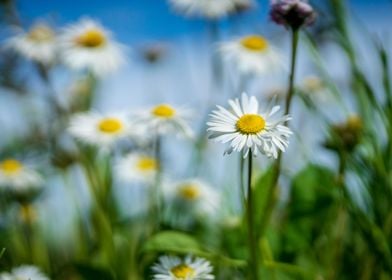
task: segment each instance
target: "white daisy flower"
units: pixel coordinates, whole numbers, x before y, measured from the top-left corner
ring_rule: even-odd
[[[71,135],[77,139],[87,144],[105,147],[109,147],[119,140],[131,135],[129,122],[125,114],[116,113],[108,114],[100,114],[95,112],[79,113],[72,117],[69,124],[68,130]]]
[[[210,263],[210,262],[202,258],[194,258],[191,256],[187,256],[182,260],[181,258],[173,256],[161,256],[156,264],[152,267],[153,273],[154,271],[153,279],[160,280],[206,280],[215,279],[214,275],[212,274],[213,268]]]
[[[224,16],[228,14],[235,9],[235,1],[231,0],[168,0],[173,5],[174,9],[188,16],[198,16],[205,17],[209,19],[216,19]]]
[[[62,57],[65,64],[72,69],[77,70],[88,70],[92,72],[96,75],[101,76],[116,71],[125,61],[124,49],[123,46],[112,40],[110,32],[105,29],[97,22],[90,19],[83,19],[76,23],[71,25],[64,30],[64,32],[60,38],[60,44],[62,51]]]
[[[158,169],[158,163],[155,158],[145,154],[139,153],[132,153],[119,160],[116,168],[119,179],[127,183],[133,183],[137,182],[142,183],[146,183],[148,184],[154,182],[155,177]]]
[[[166,182],[162,185],[163,195],[166,202],[165,215],[167,222],[181,228],[187,228],[193,224],[196,220],[194,219],[203,219],[207,218],[212,220],[217,217],[219,212],[220,198],[219,193],[208,184],[198,179],[190,179],[175,183]]]
[[[57,42],[55,33],[48,25],[41,23],[35,25],[27,32],[22,32],[7,40],[6,46],[28,59],[47,65],[49,65],[53,63],[55,59]]]
[[[23,164],[22,162],[12,158],[2,160],[0,163],[0,188],[6,188],[13,191],[24,191],[41,187],[43,183],[42,177],[35,171]]]
[[[251,35],[220,44],[221,45],[219,49],[224,59],[225,59],[234,65],[234,69],[240,73],[254,75],[262,75],[268,73],[270,73],[282,68],[283,62],[282,58],[278,51],[272,47],[269,41],[265,38],[259,35]]]
[[[39,268],[36,267],[31,265],[23,265],[18,267],[17,267],[12,270],[11,273],[4,273],[0,274],[0,280],[49,280],[49,278],[42,273]]]
[[[178,134],[182,134],[188,137],[192,137],[193,134],[191,129],[188,125],[185,120],[189,117],[189,111],[174,107],[168,104],[160,104],[153,107],[136,115],[133,123],[137,126],[138,130],[147,132],[145,134],[151,133],[152,131],[160,135],[173,133]]]
[[[218,142],[226,143],[230,142],[230,147],[225,151],[230,154],[233,150],[238,152],[243,151],[245,158],[251,149],[255,157],[259,151],[269,157],[278,158],[278,150],[285,151],[289,143],[288,139],[292,132],[284,123],[292,118],[288,115],[277,117],[273,116],[279,111],[280,106],[270,106],[267,110],[260,112],[257,99],[253,96],[249,97],[243,92],[241,99],[229,100],[230,111],[218,105],[218,110],[213,111],[211,115],[211,119],[207,124],[211,133],[210,137]]]

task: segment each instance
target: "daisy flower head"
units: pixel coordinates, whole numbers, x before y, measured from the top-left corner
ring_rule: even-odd
[[[119,160],[119,161],[116,167],[118,176],[121,181],[128,183],[147,183],[145,184],[153,183],[158,169],[158,161],[153,157],[146,154],[138,153],[131,153]]]
[[[144,131],[146,135],[154,132],[158,135],[170,134],[173,133],[179,135],[183,135],[188,137],[192,137],[193,133],[186,121],[190,115],[190,111],[182,108],[175,108],[174,106],[167,104],[159,104],[141,112],[135,116],[134,121],[135,126],[141,131]]]
[[[292,118],[288,114],[277,118],[276,113],[280,110],[280,106],[270,106],[266,111],[259,111],[259,104],[257,100],[254,96],[249,97],[243,92],[241,99],[229,100],[230,110],[217,105],[218,110],[212,111],[210,121],[207,123],[210,134],[209,138],[213,139],[218,142],[229,143],[229,148],[224,152],[230,154],[232,151],[243,152],[245,158],[251,150],[255,157],[259,152],[269,157],[278,158],[278,150],[285,151],[289,143],[288,139],[292,132],[286,125],[286,122]]]
[[[235,2],[237,1],[231,0],[169,0],[170,4],[172,5],[174,9],[188,16],[197,16],[204,17],[208,19],[217,19],[227,15],[235,9]]]
[[[153,265],[152,270],[154,274],[152,279],[161,280],[206,280],[215,279],[214,275],[212,274],[213,268],[210,263],[210,262],[202,258],[194,257],[187,255],[184,259],[174,256],[161,256],[158,261],[158,262]]]
[[[49,278],[44,274],[40,271],[40,269],[35,266],[29,265],[23,265],[12,269],[11,273],[4,273],[0,274],[0,280],[49,280]]]
[[[33,61],[46,65],[52,64],[55,60],[56,51],[57,43],[56,35],[54,31],[51,27],[44,23],[37,23],[30,28],[27,32],[22,32],[14,36],[7,40],[6,46],[22,56]]]
[[[259,35],[250,35],[239,38],[221,44],[219,50],[224,59],[225,59],[234,65],[234,67],[239,73],[249,75],[261,75],[270,73],[282,68],[283,62],[281,55],[270,43],[267,39]]]
[[[8,158],[0,161],[0,188],[5,188],[5,189],[17,192],[21,192],[38,189],[38,188],[42,187],[43,180],[39,173],[28,167],[20,161],[16,159],[12,158]]]
[[[165,182],[162,186],[162,192],[166,202],[165,217],[166,222],[175,227],[186,229],[191,227],[196,223],[200,222],[204,223],[206,222],[215,221],[218,216],[219,212],[220,197],[219,192],[203,181],[199,179],[189,179],[177,182]]]
[[[107,148],[113,145],[114,143],[131,135],[131,132],[129,122],[125,114],[118,113],[104,114],[93,112],[87,112],[74,115],[70,120],[68,131],[74,138],[86,144],[98,146]]]
[[[62,58],[65,64],[70,68],[76,70],[87,70],[98,76],[109,74],[115,71],[125,62],[124,47],[112,39],[111,33],[96,21],[85,18],[66,28],[60,38],[60,44],[62,52]]]

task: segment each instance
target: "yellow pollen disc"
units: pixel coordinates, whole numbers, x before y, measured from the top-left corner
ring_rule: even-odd
[[[251,51],[260,52],[264,51],[268,48],[268,44],[269,45],[267,40],[261,36],[255,35],[250,35],[252,36],[243,37],[245,38],[241,39],[241,45],[247,49]]]
[[[174,111],[176,110],[169,105],[165,104],[161,104],[152,109],[152,114],[158,117],[165,118],[170,118],[174,116],[176,111]]]
[[[106,41],[106,38],[102,31],[101,31],[97,29],[92,29],[87,31],[81,35],[77,38],[76,39],[76,43],[81,46],[83,47],[90,48],[94,48],[102,46]]]
[[[151,157],[144,156],[140,158],[137,163],[137,168],[142,171],[153,171],[157,169],[157,162],[155,159]]]
[[[22,169],[23,165],[18,161],[14,159],[6,159],[0,163],[0,170],[9,175],[15,174],[19,172]]]
[[[171,269],[171,273],[178,279],[188,279],[188,277],[190,277],[194,275],[195,271],[193,268],[185,264],[181,264],[176,266]]]
[[[254,114],[245,114],[237,121],[236,126],[239,132],[243,134],[256,134],[263,130],[265,127],[265,120],[260,115]]]
[[[28,34],[28,38],[36,42],[42,42],[51,41],[54,37],[54,33],[52,29],[45,25],[41,24],[39,25],[37,25],[30,30]]]
[[[184,185],[180,187],[178,191],[180,196],[185,199],[189,200],[193,200],[197,199],[200,195],[200,191],[197,186],[190,184],[184,184]]]
[[[123,129],[123,125],[121,121],[115,118],[106,118],[104,119],[103,119],[99,122],[98,127],[100,131],[105,133],[112,134],[116,133],[122,130]]]

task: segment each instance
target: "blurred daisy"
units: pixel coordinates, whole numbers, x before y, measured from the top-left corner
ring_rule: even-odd
[[[60,42],[62,51],[62,56],[64,63],[72,69],[79,70],[88,70],[99,76],[105,75],[115,71],[125,62],[125,57],[123,47],[119,44],[111,39],[111,34],[98,23],[90,19],[82,19],[77,23],[73,24],[66,28],[64,32],[60,38]]]
[[[228,14],[235,9],[235,0],[169,0],[174,9],[188,16],[200,16],[205,17],[209,19],[216,19],[224,16]]]
[[[269,157],[277,158],[278,154],[278,150],[285,151],[289,143],[288,139],[292,132],[289,128],[285,126],[285,122],[292,118],[288,115],[280,117],[273,116],[279,111],[280,106],[274,106],[262,112],[259,112],[259,105],[257,99],[253,96],[249,97],[243,92],[241,101],[237,98],[234,100],[229,100],[230,111],[218,105],[218,110],[213,111],[211,115],[211,119],[207,124],[211,133],[210,137],[219,142],[226,143],[230,142],[230,147],[225,151],[230,154],[233,150],[238,152],[243,151],[245,158],[251,149],[255,157],[259,151]]]
[[[135,116],[134,122],[138,129],[145,131],[146,133],[150,133],[152,131],[158,134],[171,134],[169,133],[182,134],[189,137],[193,135],[192,131],[188,125],[185,120],[189,115],[189,111],[174,107],[168,104],[160,104]]]
[[[168,218],[170,215],[170,221],[178,225],[185,226],[193,222],[193,217],[203,217],[207,216],[211,218],[217,215],[220,202],[220,198],[218,192],[206,183],[198,179],[191,179],[175,183],[169,183],[163,184],[163,192],[167,202],[168,208]]]
[[[132,153],[121,159],[117,165],[117,173],[121,181],[132,183],[136,182],[147,183],[151,183],[154,181],[158,168],[158,164],[157,160],[153,157],[149,156],[145,154],[137,153]]]
[[[31,265],[23,265],[18,267],[17,267],[12,270],[11,273],[4,273],[0,274],[0,280],[49,280],[49,278],[42,273],[39,268],[36,267]]]
[[[152,269],[154,273],[153,279],[168,280],[204,280],[215,279],[214,275],[212,274],[213,268],[210,263],[210,262],[202,258],[194,258],[191,256],[187,256],[182,260],[181,258],[173,256],[161,256],[158,261],[158,262],[153,265]]]
[[[93,112],[88,112],[75,115],[71,118],[68,130],[71,135],[82,142],[88,144],[106,147],[110,146],[119,140],[131,135],[129,123],[125,115],[116,113],[112,114],[101,114]]]
[[[33,26],[28,32],[24,32],[12,37],[6,42],[6,46],[7,46],[28,59],[47,65],[54,63],[56,52],[56,35],[54,31],[46,24],[41,23]]]
[[[35,171],[24,165],[22,162],[12,158],[4,160],[0,162],[0,187],[7,188],[14,191],[24,191],[36,188],[38,188],[42,185],[43,181],[42,177]]]
[[[219,50],[224,58],[230,62],[233,63],[236,70],[243,74],[261,75],[275,71],[282,67],[283,64],[281,56],[270,44],[264,37],[257,35],[250,35],[224,43],[222,43]]]

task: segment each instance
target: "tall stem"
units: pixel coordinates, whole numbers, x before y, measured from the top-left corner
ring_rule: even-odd
[[[294,83],[295,79],[296,67],[297,53],[299,33],[299,29],[291,29],[291,63],[290,70],[288,87],[285,102],[285,115],[289,114],[290,112],[292,100],[295,90]],[[274,207],[275,200],[273,198],[275,191],[275,186],[277,185],[281,170],[282,153],[279,151],[278,157],[275,163],[273,177],[271,181],[271,186],[269,190],[266,209],[264,209],[264,213],[272,213],[272,211],[266,211]],[[266,220],[261,224],[268,225],[269,216],[266,215],[262,218]],[[261,230],[262,234],[265,230],[264,226]]]
[[[151,199],[151,208],[153,219],[154,219],[156,224],[155,226],[156,230],[158,230],[160,226],[161,218],[160,220],[161,201],[160,196],[161,198],[160,189],[160,185],[162,170],[161,142],[162,140],[159,133],[157,133],[154,146],[155,159],[157,163],[157,167],[154,186],[153,186],[152,190]]]
[[[251,183],[252,175],[252,152],[250,149],[248,157],[248,166],[247,189],[248,193],[247,204],[247,224],[248,228],[249,262],[248,262],[250,273],[250,280],[258,280],[257,253],[257,247],[258,249],[257,242],[255,236],[254,224],[253,209],[253,200]]]

